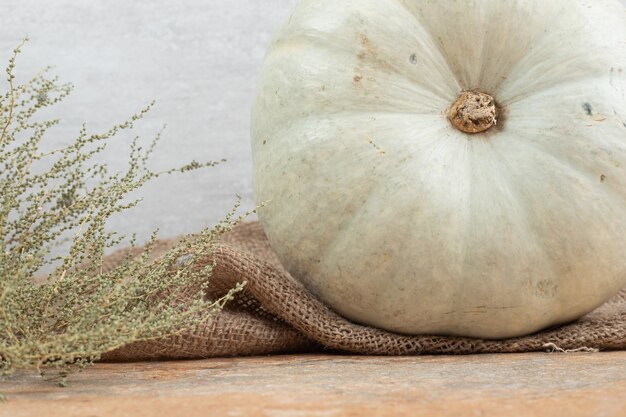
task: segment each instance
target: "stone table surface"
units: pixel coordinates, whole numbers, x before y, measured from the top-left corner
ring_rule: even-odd
[[[626,352],[610,353],[575,353],[402,357],[395,358],[325,355],[308,355],[218,359],[182,362],[164,362],[129,364],[99,364],[80,374],[72,376],[66,389],[42,380],[34,374],[26,373],[0,385],[0,390],[9,398],[0,405],[0,417],[42,416],[138,416],[268,416],[277,417],[300,416],[555,416],[626,416]]]

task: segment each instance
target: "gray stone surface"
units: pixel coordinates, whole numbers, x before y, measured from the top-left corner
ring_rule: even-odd
[[[10,52],[26,34],[31,39],[18,63],[18,76],[25,79],[47,65],[54,65],[54,73],[75,85],[75,93],[53,113],[63,118],[63,124],[49,135],[48,146],[57,147],[74,137],[84,121],[93,132],[104,130],[132,114],[154,99],[158,103],[146,120],[137,126],[136,133],[147,141],[167,123],[164,139],[152,162],[155,169],[179,166],[193,159],[205,161],[225,158],[229,161],[222,166],[198,172],[161,179],[142,190],[144,201],[140,207],[114,219],[111,227],[126,232],[136,232],[145,239],[156,226],[166,236],[192,231],[215,223],[232,207],[239,193],[243,198],[243,209],[253,208],[249,130],[250,109],[254,94],[257,75],[267,44],[296,1],[292,0],[182,0],[176,1],[154,0],[26,0],[14,1],[2,0],[0,4],[0,59],[6,62]],[[127,156],[127,137],[122,137],[107,151],[106,158],[115,168],[124,169]]]
[[[153,161],[155,169],[178,166],[192,159],[205,160],[228,158],[228,163],[218,168],[160,180],[142,190],[144,203],[138,208],[113,220],[113,228],[147,237],[152,229],[159,227],[163,236],[193,231],[216,222],[229,210],[239,194],[243,197],[243,208],[253,208],[249,130],[250,108],[254,93],[257,73],[271,35],[286,17],[297,0],[88,0],[23,0],[15,1],[3,0],[0,4],[0,56],[4,60],[22,37],[29,34],[31,41],[19,61],[18,73],[22,77],[27,77],[46,65],[56,65],[54,73],[75,84],[76,90],[72,97],[54,112],[64,120],[63,125],[50,133],[49,147],[60,146],[76,134],[82,122],[87,122],[92,131],[102,130],[130,115],[152,100],[157,100],[157,106],[137,130],[147,141],[165,122],[168,126],[163,142]],[[107,153],[107,159],[114,167],[123,168],[127,156],[122,137]]]

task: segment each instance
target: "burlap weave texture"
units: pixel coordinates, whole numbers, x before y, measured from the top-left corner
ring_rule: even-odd
[[[219,314],[194,332],[167,339],[133,344],[105,355],[104,361],[130,361],[164,359],[184,359],[305,352],[326,350],[375,355],[454,354],[529,352],[556,348],[566,350],[626,350],[626,288],[604,306],[574,323],[524,337],[499,341],[437,336],[405,336],[355,324],[337,315],[305,289],[303,285],[286,272],[271,249],[260,224],[256,222],[248,222],[238,226],[222,238],[221,244],[214,253],[217,266],[210,280],[210,297],[219,297],[239,282],[247,281],[245,290]],[[121,256],[114,255],[107,260],[109,267],[117,263]],[[163,241],[158,247],[164,252],[171,244]]]

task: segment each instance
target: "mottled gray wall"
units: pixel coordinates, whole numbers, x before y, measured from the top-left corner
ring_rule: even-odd
[[[157,99],[157,106],[137,131],[148,140],[165,122],[168,126],[163,143],[154,160],[155,168],[177,166],[192,159],[205,160],[227,158],[230,162],[218,168],[165,179],[146,187],[142,193],[146,200],[141,207],[114,221],[112,226],[118,230],[139,232],[145,238],[154,227],[160,227],[164,236],[193,231],[216,222],[234,203],[236,194],[242,195],[245,209],[253,207],[249,134],[249,116],[258,69],[271,35],[284,19],[297,0],[24,0],[16,1],[2,0],[0,4],[0,55],[4,60],[22,36],[29,34],[31,41],[20,58],[18,72],[24,77],[51,63],[62,79],[75,83],[75,94],[55,113],[63,118],[64,124],[50,134],[50,146],[58,146],[74,136],[84,120],[93,131],[103,130],[128,116],[153,99]],[[107,155],[111,165],[121,168],[125,161],[125,148],[117,143]]]
[[[148,140],[167,122],[163,143],[154,158],[154,168],[178,166],[192,159],[207,160],[229,159],[226,164],[218,168],[163,179],[146,187],[142,193],[145,199],[141,207],[113,220],[113,228],[146,236],[157,226],[164,236],[193,231],[216,222],[230,209],[240,193],[245,209],[253,208],[249,132],[250,109],[259,67],[272,34],[286,17],[297,0],[87,0],[1,0],[0,8],[0,58],[5,61],[13,48],[26,33],[31,39],[18,62],[18,75],[25,77],[50,64],[55,65],[54,73],[75,84],[75,92],[54,114],[63,117],[63,125],[50,133],[50,144],[59,145],[74,137],[84,120],[93,131],[103,130],[124,119],[155,98],[157,105],[146,120],[138,125],[137,132]],[[125,147],[115,145],[106,153],[112,165],[123,169],[126,159]]]

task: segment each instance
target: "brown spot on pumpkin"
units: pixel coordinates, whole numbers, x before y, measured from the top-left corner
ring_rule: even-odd
[[[363,49],[357,56],[359,59],[363,59],[367,57],[376,58],[378,57],[378,52],[377,48],[373,46],[369,38],[365,34],[361,34],[359,37],[359,41]]]
[[[542,280],[536,284],[535,293],[538,297],[543,298],[553,298],[557,295],[558,289],[558,285],[548,280]]]
[[[417,64],[418,60],[417,59],[417,55],[414,53],[410,55],[409,59],[410,63],[414,65]]]
[[[585,112],[588,116],[593,116],[593,108],[591,104],[589,103],[583,103],[582,107]]]
[[[605,182],[607,178],[607,176],[603,174],[603,175],[600,176],[600,178],[601,182]]]
[[[262,142],[264,146],[267,142],[267,139],[264,139],[266,140],[262,140],[264,141]]]
[[[362,81],[363,77],[364,76],[359,75],[355,75],[353,79],[353,83],[355,86],[359,86],[361,81]]]
[[[369,144],[377,150],[381,155],[385,155],[386,153],[380,146],[375,143],[373,139],[368,139]]]

